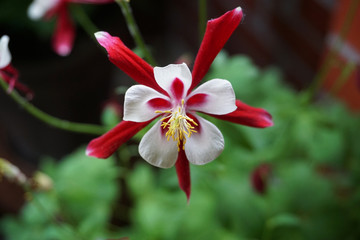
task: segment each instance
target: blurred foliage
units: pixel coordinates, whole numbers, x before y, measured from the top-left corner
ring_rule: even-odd
[[[275,125],[267,129],[256,129],[230,123],[216,119],[211,119],[221,130],[225,138],[225,149],[218,159],[204,166],[191,166],[192,182],[192,195],[188,205],[184,193],[179,189],[175,169],[157,169],[140,160],[131,146],[121,148],[119,158],[132,159],[134,166],[125,170],[114,165],[113,159],[99,160],[85,157],[82,149],[57,164],[46,162],[42,170],[53,177],[55,185],[53,191],[35,196],[48,212],[58,220],[57,225],[36,207],[34,200],[29,202],[18,217],[9,217],[1,222],[8,239],[77,239],[76,234],[84,239],[107,239],[103,236],[128,236],[132,239],[182,239],[233,240],[242,239],[283,240],[312,239],[317,240],[360,239],[360,162],[360,149],[358,145],[360,130],[360,118],[352,114],[340,103],[328,97],[323,98],[315,103],[308,103],[303,96],[284,84],[280,72],[274,68],[260,70],[245,56],[230,56],[220,53],[206,79],[219,78],[228,79],[234,87],[237,98],[252,106],[265,108],[272,114]],[[250,176],[256,167],[264,163],[270,165],[271,173],[265,180],[266,192],[261,194],[253,187]],[[130,218],[116,230],[109,228],[111,214],[115,220],[122,211],[130,211]],[[116,194],[125,195],[132,200],[130,206],[120,206],[121,211],[112,211]],[[121,189],[116,177],[117,173],[124,180],[127,190]],[[110,113],[105,122],[110,126],[112,118]],[[59,234],[64,232],[70,236],[60,238]],[[141,138],[142,131],[135,139]]]
[[[106,231],[114,204],[115,199],[119,189],[117,182],[118,171],[115,166],[112,158],[103,161],[85,156],[85,149],[81,148],[58,163],[48,160],[44,162],[42,170],[48,174],[54,181],[54,189],[47,192],[39,193],[34,193],[29,202],[23,208],[19,217],[7,217],[2,222],[2,228],[9,239],[24,240],[35,239],[39,240],[60,239],[99,239],[104,236],[108,235]]]

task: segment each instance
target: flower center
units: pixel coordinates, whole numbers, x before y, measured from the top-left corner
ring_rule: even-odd
[[[187,137],[191,137],[192,134],[197,132],[194,127],[198,125],[194,120],[187,116],[184,106],[184,99],[181,100],[181,106],[176,107],[171,110],[161,111],[157,110],[156,113],[165,113],[170,114],[159,120],[163,122],[161,125],[164,129],[168,126],[168,130],[165,135],[169,141],[172,137],[173,141],[177,141],[178,151],[180,151],[180,146],[181,142],[183,143],[182,147],[184,151],[184,148]]]

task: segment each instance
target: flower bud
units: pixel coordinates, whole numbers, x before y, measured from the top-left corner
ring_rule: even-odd
[[[269,177],[271,173],[271,166],[268,164],[264,163],[262,164],[261,164],[254,169],[251,175],[251,183],[254,190],[256,192],[260,194],[265,194]]]
[[[0,177],[3,176],[9,180],[18,183],[19,185],[23,185],[26,184],[27,179],[25,175],[19,170],[20,169],[8,161],[4,159],[0,158]]]
[[[49,176],[44,173],[37,171],[34,175],[32,179],[33,188],[36,190],[43,191],[48,191],[52,189],[53,187],[53,183],[52,179]]]

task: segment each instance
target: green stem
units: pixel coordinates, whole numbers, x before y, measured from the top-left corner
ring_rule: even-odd
[[[199,7],[198,5],[199,11],[198,15],[199,27],[199,41],[201,42],[204,35],[206,29],[207,17],[207,0],[199,0],[198,3]]]
[[[73,13],[72,15],[75,16],[77,21],[92,39],[96,41],[94,34],[94,33],[99,31],[98,29],[91,20],[85,12],[81,6],[75,4],[71,6],[71,9]]]
[[[133,38],[137,46],[142,52],[147,62],[152,65],[156,65],[154,60],[151,54],[147,48],[144,42],[143,38],[137,25],[134,16],[133,16],[131,7],[129,3],[129,0],[115,0],[120,7],[126,20],[129,31]]]
[[[306,95],[305,103],[309,103],[314,97],[316,93],[323,83],[328,73],[333,66],[335,61],[334,56],[335,51],[332,49],[325,59],[321,66],[319,70],[316,74],[312,83],[305,93]]]
[[[353,21],[356,14],[356,12],[359,6],[360,0],[352,0],[350,4],[348,12],[346,15],[343,26],[340,31],[338,38],[335,43],[333,47],[331,48],[319,70],[315,77],[313,82],[308,89],[306,93],[308,102],[312,100],[315,94],[319,89],[322,85],[324,81],[326,76],[332,67],[335,60],[335,55],[339,50],[350,29],[350,27]]]
[[[355,69],[356,67],[356,63],[354,62],[351,62],[347,63],[340,74],[340,75],[337,80],[333,85],[331,89],[331,93],[334,95],[339,92],[339,91],[351,74]]]
[[[72,122],[60,119],[52,116],[44,112],[37,108],[26,100],[14,89],[9,95],[21,106],[29,113],[35,117],[51,126],[61,129],[73,132],[84,133],[98,135],[102,134],[107,130],[103,127],[98,125],[79,123]],[[7,92],[8,87],[7,83],[0,77],[0,84],[3,89]]]

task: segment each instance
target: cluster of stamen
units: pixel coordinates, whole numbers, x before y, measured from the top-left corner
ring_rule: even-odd
[[[180,151],[180,146],[182,142],[182,148],[184,149],[187,137],[191,137],[192,134],[197,132],[194,127],[198,125],[194,120],[187,116],[184,107],[184,99],[182,99],[180,106],[171,110],[161,111],[157,110],[156,113],[170,114],[159,120],[162,121],[161,127],[164,129],[168,127],[168,130],[165,135],[168,141],[173,138],[173,141],[177,141],[178,151]]]

